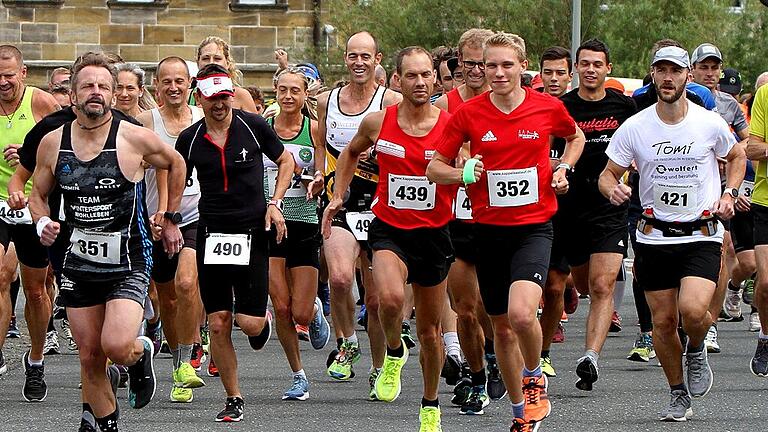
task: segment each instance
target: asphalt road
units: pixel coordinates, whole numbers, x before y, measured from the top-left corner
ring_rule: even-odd
[[[703,399],[694,400],[694,418],[687,423],[662,423],[656,420],[657,413],[668,401],[668,390],[661,370],[654,359],[649,365],[625,360],[637,332],[636,319],[631,293],[628,289],[621,311],[624,318],[624,330],[609,337],[600,360],[600,379],[591,393],[575,389],[575,364],[582,351],[585,319],[589,300],[581,300],[579,308],[566,325],[566,343],[553,346],[552,357],[559,376],[550,380],[549,394],[553,404],[552,415],[542,424],[541,431],[766,431],[768,400],[768,381],[750,375],[748,364],[755,347],[756,334],[747,332],[747,322],[719,324],[723,353],[709,356],[716,377],[712,392]],[[122,407],[121,430],[128,431],[295,431],[417,431],[421,383],[419,365],[415,348],[403,374],[403,393],[394,403],[367,402],[367,372],[371,359],[366,354],[356,368],[358,376],[348,383],[334,382],[325,375],[325,361],[329,348],[316,353],[307,342],[301,345],[305,369],[311,382],[310,399],[303,402],[281,401],[282,392],[290,385],[291,373],[275,335],[261,352],[251,351],[243,334],[234,335],[240,359],[240,380],[246,403],[244,421],[238,424],[216,424],[212,419],[223,406],[224,392],[218,378],[205,377],[206,387],[196,390],[193,403],[182,405],[169,402],[171,367],[170,355],[161,354],[157,359],[158,389],[153,403],[141,410],[130,410],[125,389],[119,390],[119,401]],[[0,431],[76,431],[79,423],[79,368],[76,355],[62,346],[63,355],[46,357],[46,375],[49,391],[45,402],[33,404],[24,402],[21,396],[23,373],[20,367],[20,357],[28,342],[28,338],[8,340],[4,349],[10,368],[0,380]],[[442,383],[440,396],[444,431],[507,431],[511,419],[509,403],[505,400],[492,403],[484,416],[459,416],[457,407],[450,405],[450,388]],[[362,346],[367,347],[366,333],[360,332]]]

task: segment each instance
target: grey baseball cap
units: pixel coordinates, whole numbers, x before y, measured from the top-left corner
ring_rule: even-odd
[[[673,46],[667,46],[659,49],[655,54],[652,62],[652,66],[662,61],[669,61],[681,67],[690,68],[690,60],[687,51],[681,48]]]
[[[705,60],[706,58],[715,57],[719,62],[723,61],[722,55],[719,49],[715,45],[708,43],[703,43],[694,50],[691,55],[691,63],[694,64],[701,61]]]

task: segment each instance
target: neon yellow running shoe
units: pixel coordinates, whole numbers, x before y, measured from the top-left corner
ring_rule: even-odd
[[[420,427],[419,432],[442,432],[441,423],[441,413],[439,407],[433,407],[421,407],[419,415],[420,421]]]
[[[354,372],[352,368],[353,364],[360,360],[361,355],[358,343],[354,342],[344,341],[339,351],[334,360],[327,370],[328,375],[333,378],[340,381],[346,381],[354,377]]]
[[[191,403],[193,399],[193,392],[191,388],[187,388],[179,387],[177,382],[175,381],[171,391],[170,398],[171,402],[180,403]]]
[[[551,358],[549,356],[540,358],[540,366],[542,373],[550,377],[556,377],[556,372],[552,364]]]
[[[191,389],[205,386],[204,382],[196,373],[194,369],[189,362],[182,362],[179,368],[173,372],[174,383],[181,387]]]
[[[409,351],[403,342],[402,346],[404,351],[403,357],[397,358],[386,355],[381,372],[377,378],[375,384],[375,391],[380,401],[390,402],[394,401],[399,395],[401,391],[401,371],[407,360],[409,355]]]

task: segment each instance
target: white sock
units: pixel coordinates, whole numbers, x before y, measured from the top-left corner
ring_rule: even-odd
[[[306,379],[306,377],[304,369],[301,369],[301,370],[294,372],[293,375],[294,377],[299,376],[300,376]]]
[[[27,357],[28,364],[31,366],[43,366],[43,363],[44,359],[36,360],[34,360],[29,357]]]
[[[761,330],[760,329],[759,335],[759,339],[768,339],[768,335],[767,335]]]
[[[353,333],[350,337],[346,338],[346,340],[352,343],[358,343],[358,338],[356,332],[353,332]]]
[[[618,312],[620,309],[624,295],[625,291],[626,281],[616,281],[615,284],[614,293],[613,298],[614,296],[614,310]]]
[[[457,332],[444,332],[443,337],[445,346],[445,350],[447,355],[457,355],[460,357],[461,350],[458,336]]]

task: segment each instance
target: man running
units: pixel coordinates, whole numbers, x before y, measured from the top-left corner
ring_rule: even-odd
[[[615,132],[606,152],[609,160],[599,180],[600,191],[615,206],[625,205],[631,194],[631,188],[620,181],[633,161],[639,174],[639,189],[643,215],[638,223],[635,268],[637,280],[645,290],[653,320],[655,349],[669,383],[671,395],[669,406],[661,412],[659,418],[665,421],[684,421],[692,416],[691,397],[703,397],[712,387],[713,375],[708,363],[704,340],[712,318],[708,310],[718,277],[723,229],[716,218],[728,219],[734,215],[734,200],[745,169],[745,152],[736,142],[724,121],[717,115],[689,102],[683,95],[690,68],[688,53],[681,48],[670,46],[657,50],[652,62],[652,74],[659,102],[629,119]],[[721,194],[717,157],[727,159],[727,189]],[[677,331],[679,316],[688,339],[685,355]],[[683,357],[686,365],[687,388],[683,378]]]
[[[136,338],[143,315],[151,265],[151,245],[147,215],[144,205],[143,162],[169,170],[169,209],[177,209],[184,183],[184,165],[181,157],[151,132],[113,117],[108,104],[114,96],[117,72],[102,54],[91,53],[82,57],[73,67],[73,102],[77,119],[47,135],[40,144],[30,207],[41,243],[49,247],[59,235],[69,236],[71,245],[66,254],[60,292],[61,302],[68,310],[71,327],[79,346],[83,392],[102,431],[117,431],[118,409],[105,369],[107,359],[130,366],[129,403],[139,409],[149,403],[155,391],[152,342],[144,336]],[[61,233],[59,223],[51,221],[47,197],[57,184],[62,190],[66,219],[71,232]],[[183,240],[171,220],[165,220],[163,238],[167,253],[177,253]]]
[[[451,118],[427,172],[428,178],[440,184],[466,184],[472,207],[477,258],[477,276],[484,306],[492,321],[498,363],[508,390],[513,412],[512,431],[532,430],[550,413],[551,407],[547,394],[547,380],[540,370],[541,329],[535,317],[546,276],[552,238],[551,218],[557,207],[555,194],[568,191],[567,169],[577,162],[572,150],[583,145],[584,137],[560,101],[529,88],[522,88],[520,76],[527,66],[525,43],[520,36],[498,32],[484,43],[484,62],[478,65],[491,85],[491,91],[466,102]],[[562,162],[553,172],[549,160],[551,136],[563,137],[567,140]],[[454,168],[452,162],[465,142],[469,142],[470,158],[463,168]]]
[[[0,161],[0,243],[0,261],[4,261],[9,242],[14,242],[21,271],[22,284],[26,300],[25,315],[30,336],[31,348],[22,355],[22,362],[26,376],[22,392],[24,399],[30,402],[44,400],[47,394],[47,386],[44,379],[44,345],[52,308],[51,298],[45,287],[48,264],[47,250],[38,241],[29,211],[24,204],[17,207],[20,211],[9,211],[13,198],[8,188],[10,179],[19,163],[18,149],[22,146],[26,134],[44,117],[60,109],[54,98],[44,91],[25,84],[27,69],[23,61],[22,53],[13,45],[0,45],[0,108],[3,114],[0,138],[3,157]],[[13,266],[4,265],[0,275],[0,326],[3,330],[0,334],[0,374],[5,372],[6,367],[1,350],[4,344],[11,315],[10,286],[16,274],[15,257],[8,255],[7,259],[13,261]],[[18,192],[22,204],[31,191],[31,183],[27,182],[23,191]]]
[[[177,223],[184,240],[184,246],[178,255],[169,256],[165,251],[161,242],[154,242],[152,278],[157,288],[164,335],[173,355],[172,388],[170,398],[172,402],[191,402],[193,398],[192,389],[206,385],[190,364],[195,336],[198,330],[197,320],[201,309],[200,297],[197,284],[198,276],[195,256],[200,188],[195,170],[187,179],[179,211],[182,220]],[[145,127],[155,132],[167,145],[174,147],[180,132],[203,117],[202,109],[187,105],[191,80],[186,62],[179,57],[172,56],[161,60],[157,67],[154,82],[160,107],[141,113],[137,118]],[[147,208],[153,225],[158,228],[166,217],[168,195],[168,172],[150,166],[145,172]]]
[[[197,74],[196,100],[202,107],[205,117],[180,133],[175,146],[187,164],[187,179],[196,170],[201,190],[196,255],[201,297],[210,324],[212,353],[227,396],[225,407],[214,419],[218,422],[239,422],[243,419],[244,403],[240,390],[237,372],[237,359],[231,336],[233,315],[241,329],[248,337],[251,348],[262,349],[271,335],[271,317],[267,310],[268,280],[268,233],[274,224],[277,230],[276,241],[281,242],[286,235],[282,200],[293,174],[294,163],[290,152],[286,151],[272,129],[260,116],[232,108],[235,88],[224,66],[212,63],[203,66]],[[274,195],[267,202],[263,188],[263,155],[277,163],[278,171]],[[174,214],[175,223],[182,223],[181,214]]]
[[[331,292],[331,312],[337,337],[342,339],[338,353],[327,370],[329,377],[343,381],[351,379],[353,375],[353,364],[359,361],[361,354],[355,327],[355,304],[352,292],[356,261],[359,257],[362,263],[361,267],[366,287],[370,287],[373,282],[368,279],[370,260],[367,253],[367,235],[370,222],[373,218],[370,208],[375,192],[378,179],[378,168],[375,158],[368,152],[360,158],[343,211],[338,213],[332,223],[334,234],[323,243],[323,254],[327,262]],[[329,198],[334,192],[336,163],[341,153],[355,134],[361,121],[367,114],[397,103],[401,100],[400,94],[377,85],[374,79],[375,66],[380,63],[382,55],[374,37],[365,31],[354,34],[348,39],[345,52],[345,64],[350,73],[350,84],[318,96],[318,118],[326,120],[319,123],[317,139],[326,145],[326,182]],[[368,334],[371,346],[372,365],[368,383],[372,384],[384,362],[385,348],[384,335],[378,322],[377,301],[373,298],[366,298],[365,303],[369,313]],[[371,288],[365,293],[376,292]]]
[[[368,240],[373,252],[374,289],[379,300],[377,312],[386,337],[386,356],[382,370],[375,382],[377,399],[390,402],[397,398],[401,389],[401,371],[408,358],[408,350],[401,338],[401,319],[405,283],[413,283],[424,388],[420,414],[421,432],[436,432],[441,430],[438,388],[443,357],[440,335],[440,319],[446,296],[446,279],[453,254],[447,227],[451,214],[451,187],[437,186],[423,175],[450,116],[428,103],[436,79],[430,53],[419,46],[402,49],[397,56],[397,76],[403,95],[403,102],[366,116],[353,139],[342,153],[336,168],[336,192],[323,217],[323,230],[326,236],[338,235],[331,228],[331,219],[342,209],[344,192],[352,180],[356,163],[360,155],[373,146],[376,150],[380,169],[376,195],[371,208],[376,216],[370,224]]]

